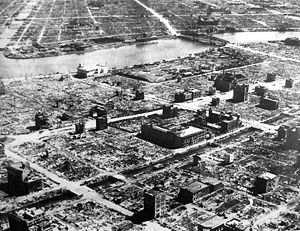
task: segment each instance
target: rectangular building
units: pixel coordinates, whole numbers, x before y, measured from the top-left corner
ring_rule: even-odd
[[[207,135],[206,131],[202,129],[194,127],[191,126],[183,129],[178,128],[180,129],[177,130],[165,128],[157,125],[149,124],[143,124],[141,127],[141,136],[145,139],[162,146],[170,148],[180,148],[188,146],[199,142],[205,139]]]
[[[206,184],[196,181],[184,187],[180,188],[180,191],[178,195],[178,200],[182,203],[186,204],[189,203],[193,203],[199,199],[201,197],[206,195],[210,193],[210,187]]]
[[[260,104],[259,106],[264,109],[269,110],[277,110],[279,107],[279,100],[270,98],[271,97],[262,97],[260,100]]]
[[[261,194],[269,192],[277,188],[279,182],[279,178],[277,175],[267,172],[256,177],[254,188],[255,193],[257,194]]]
[[[151,189],[153,190],[145,191],[144,194],[144,212],[148,219],[152,219],[163,216],[166,212],[167,208],[166,207],[166,197],[164,193],[156,190]]]
[[[224,230],[224,226],[225,220],[223,217],[218,216],[214,216],[209,219],[198,225],[198,231],[222,231]]]
[[[36,178],[32,175],[32,171],[28,163],[24,163],[20,162],[15,163],[11,161],[9,161],[7,166],[8,186],[8,190],[10,194],[17,196],[21,196],[26,195],[33,191],[40,189],[42,185],[42,182],[40,178]]]

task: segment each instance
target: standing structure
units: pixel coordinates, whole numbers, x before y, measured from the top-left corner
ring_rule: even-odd
[[[249,86],[248,84],[244,84],[242,85],[238,85],[234,88],[233,93],[233,101],[236,102],[242,102],[247,101],[248,98]]]
[[[196,181],[184,187],[180,188],[180,190],[178,196],[178,200],[183,203],[185,204],[189,203],[193,203],[199,199],[201,197],[209,193],[210,191],[210,187],[206,184]]]
[[[35,127],[38,129],[45,127],[46,127],[50,124],[48,124],[48,119],[44,113],[40,112],[38,112],[35,116]]]
[[[198,231],[222,231],[224,230],[224,226],[225,220],[223,217],[218,216],[214,216],[209,219],[198,225]]]
[[[287,129],[286,142],[286,144],[287,148],[291,149],[300,150],[300,126],[295,126],[297,127],[291,127]]]
[[[16,163],[9,161],[7,166],[8,184],[8,191],[13,195],[20,196],[29,194],[31,192],[36,190],[41,187],[42,181],[38,178],[34,178],[30,177],[30,176],[32,172],[30,168],[29,163],[24,163],[20,162]]]
[[[145,191],[144,194],[144,209],[145,215],[148,219],[152,219],[163,216],[166,212],[166,197],[164,193],[156,190],[151,189],[153,190]]]
[[[273,190],[277,187],[279,182],[279,178],[277,175],[267,172],[256,177],[254,188],[254,192],[257,194],[261,194],[269,192]]]
[[[104,116],[96,118],[96,130],[103,130],[107,128],[108,127],[108,123],[107,116]]]
[[[84,121],[79,121],[81,122],[77,122],[75,125],[75,132],[76,134],[80,134],[84,133],[85,129],[85,125]]]
[[[163,107],[162,118],[166,119],[176,117],[178,114],[178,109],[176,107],[172,107],[174,106],[170,104],[168,105],[163,105]]]
[[[277,110],[279,107],[279,100],[268,97],[262,97],[260,100],[260,107],[267,110]]]
[[[290,78],[288,79],[286,79],[285,86],[287,88],[293,88],[294,80]]]

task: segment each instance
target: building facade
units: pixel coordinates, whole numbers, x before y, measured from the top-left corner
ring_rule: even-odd
[[[144,211],[147,218],[152,219],[163,216],[166,212],[167,211],[166,204],[166,195],[162,192],[155,190],[151,189],[153,190],[145,191],[144,194]]]
[[[210,192],[210,186],[206,184],[196,181],[184,187],[180,188],[180,190],[178,196],[178,200],[182,203],[184,204],[193,203],[203,196],[209,194]]]
[[[257,194],[261,194],[269,192],[277,188],[279,182],[279,178],[277,175],[267,172],[256,177],[254,188],[254,192]]]

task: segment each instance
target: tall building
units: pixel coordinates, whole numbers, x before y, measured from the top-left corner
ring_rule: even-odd
[[[166,195],[162,192],[155,190],[151,189],[153,190],[145,191],[144,194],[144,211],[147,218],[152,219],[163,216],[166,212],[167,208],[166,207]]]
[[[108,123],[107,116],[104,116],[96,118],[96,130],[103,130],[108,128]]]
[[[247,101],[248,98],[249,86],[248,84],[244,84],[242,85],[238,85],[234,88],[233,93],[233,101],[236,102],[242,102]]]
[[[79,121],[81,122],[77,122],[75,125],[75,132],[76,134],[80,134],[84,133],[85,129],[85,122],[83,121]]]
[[[24,163],[20,162],[16,163],[9,161],[7,166],[8,186],[8,191],[13,195],[20,196],[29,194],[29,193],[38,189],[41,187],[42,183],[40,178],[34,178],[32,175],[32,171],[30,168],[29,163]]]
[[[48,121],[48,119],[44,113],[40,112],[38,112],[35,116],[35,127],[39,129],[45,127],[49,126]]]
[[[277,188],[279,182],[279,178],[277,175],[267,172],[256,177],[254,188],[254,192],[257,194],[261,194],[269,192]]]

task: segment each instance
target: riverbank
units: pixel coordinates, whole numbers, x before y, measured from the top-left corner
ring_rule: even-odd
[[[7,59],[0,53],[0,66],[1,72],[0,77],[5,78],[16,78],[24,76],[32,76],[58,73],[67,73],[76,71],[76,69],[79,63],[83,63],[89,66],[95,66],[98,64],[112,68],[122,68],[124,67],[142,63],[150,63],[158,61],[171,59],[207,50],[213,46],[206,45],[191,41],[183,40],[178,38],[166,39],[155,40],[155,44],[144,45],[128,44],[119,47],[96,50],[89,52],[72,54],[68,54],[60,56],[49,57],[34,59]]]
[[[25,46],[13,47],[13,46],[5,48],[3,53],[6,58],[13,59],[29,59],[44,58],[58,56],[74,54],[83,54],[87,52],[91,52],[99,50],[118,48],[124,46],[132,45],[143,46],[153,44],[153,41],[160,40],[170,39],[175,38],[172,36],[164,36],[160,37],[151,37],[140,39],[129,40],[119,41],[117,40],[112,42],[112,41],[105,43],[97,43],[95,39],[90,41],[76,41],[78,42],[71,41],[67,43],[58,45],[54,47],[53,45],[48,47],[46,45],[42,45],[38,43],[34,43],[30,46]],[[152,41],[152,43],[149,42]]]

